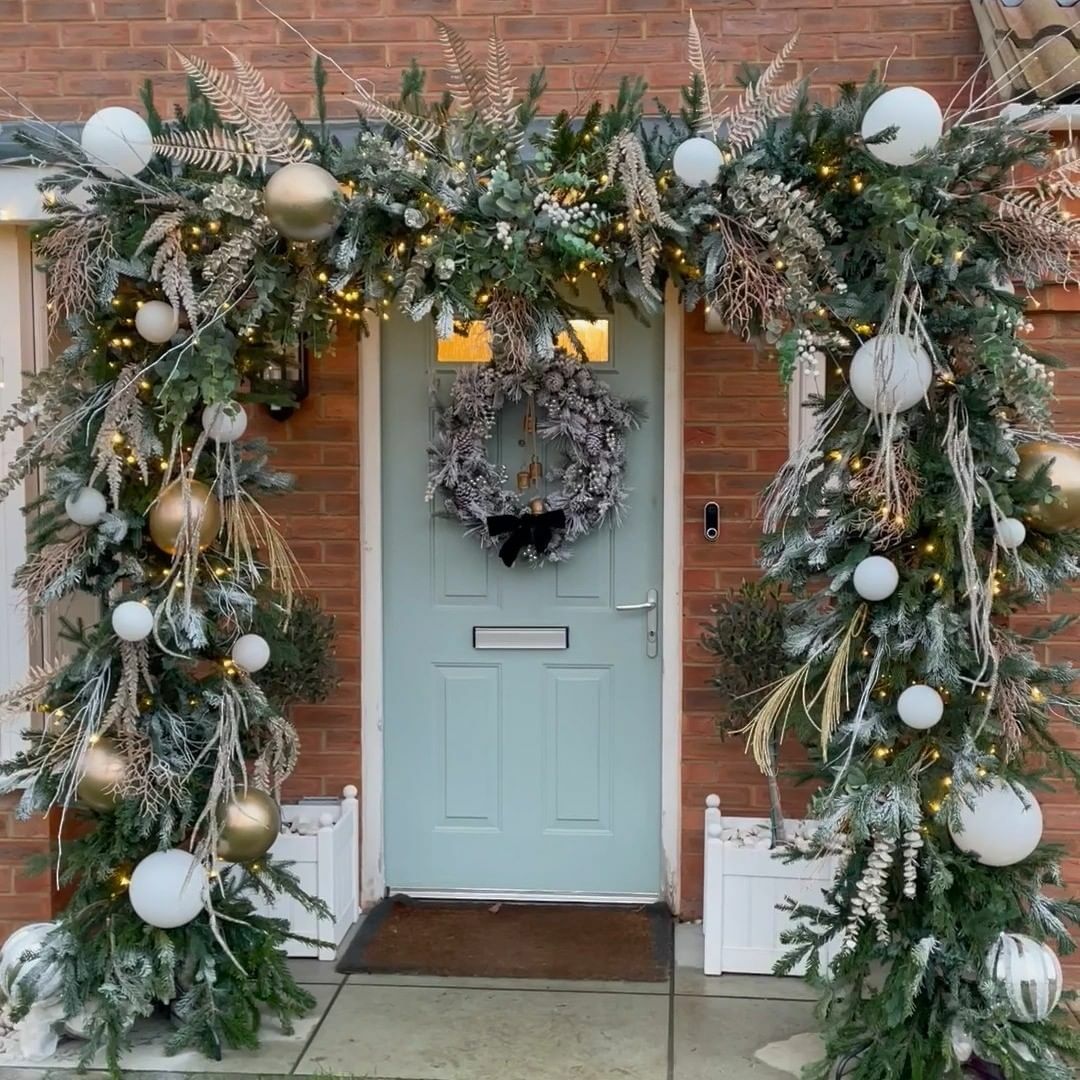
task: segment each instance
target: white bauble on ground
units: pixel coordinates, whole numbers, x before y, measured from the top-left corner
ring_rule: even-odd
[[[1024,543],[1026,536],[1026,527],[1021,520],[1011,517],[1007,517],[999,520],[996,524],[995,528],[997,539],[1001,546],[1007,549],[1017,549]]]
[[[688,186],[695,187],[714,184],[717,180],[723,163],[723,155],[716,143],[704,137],[696,136],[683,141],[675,150],[672,162],[673,169],[677,177]]]
[[[180,927],[191,921],[203,910],[207,881],[206,871],[191,853],[178,849],[153,852],[141,860],[132,872],[128,892],[130,902],[137,915],[149,925],[164,929]]]
[[[943,120],[941,109],[934,97],[918,87],[904,86],[887,91],[877,98],[866,111],[861,126],[862,138],[867,139],[891,127],[898,129],[889,141],[867,146],[867,150],[880,160],[888,164],[901,166],[913,163],[922,151],[934,148],[942,136]]]
[[[117,636],[126,642],[138,642],[146,639],[153,630],[154,616],[149,606],[137,601],[124,601],[113,610],[111,618],[112,627]]]
[[[856,566],[852,581],[856,592],[864,599],[874,601],[884,600],[894,593],[899,583],[899,572],[892,561],[882,556],[868,556]]]
[[[1050,947],[1022,934],[1002,933],[990,950],[987,957],[987,969],[992,978],[1004,988],[1015,1020],[1025,1024],[1044,1020],[1053,1012],[1061,998],[1063,987],[1063,975],[1059,959]]]
[[[246,430],[248,418],[243,406],[234,401],[210,404],[202,412],[202,427],[209,437],[218,443],[231,443],[242,437]]]
[[[152,135],[146,121],[131,109],[111,105],[93,114],[84,126],[81,135],[81,146],[91,165],[99,172],[114,178],[134,177],[146,167],[154,153]]]
[[[179,324],[179,312],[170,304],[156,299],[144,303],[137,309],[135,317],[135,329],[143,339],[152,343],[163,343],[169,341],[177,331]]]
[[[941,720],[944,709],[944,702],[940,693],[932,687],[924,684],[908,686],[900,695],[897,702],[897,710],[901,720],[906,726],[918,730],[927,730],[933,727]]]
[[[1000,867],[1013,865],[1028,857],[1038,846],[1043,832],[1043,817],[1040,806],[1029,790],[1020,786],[1020,794],[1011,785],[995,777],[987,787],[961,795],[958,810],[958,825],[949,827],[952,839],[961,850],[973,855],[983,865]]]
[[[852,358],[849,374],[849,381],[852,391],[859,402],[872,411],[887,413],[906,411],[924,399],[933,379],[933,366],[930,356],[918,343],[901,334],[885,333],[870,339],[862,344]]]
[[[107,504],[104,494],[94,488],[88,487],[83,487],[76,493],[65,500],[65,511],[70,520],[76,524],[89,527],[99,524],[103,519],[107,511]]]
[[[232,659],[236,667],[252,675],[266,666],[270,658],[270,647],[264,638],[256,634],[245,634],[238,638],[233,645],[231,653]]]
[[[14,931],[0,948],[0,999],[11,1001],[19,990],[20,984],[28,989],[33,988],[35,1002],[46,1005],[59,1000],[63,989],[63,969],[52,964],[47,971],[42,966],[49,963],[39,956],[23,960],[27,952],[40,950],[49,934],[55,930],[58,924],[54,922],[39,922],[25,925]]]

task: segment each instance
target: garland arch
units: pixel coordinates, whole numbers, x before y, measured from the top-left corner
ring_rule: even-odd
[[[365,122],[354,142],[342,143],[324,120],[303,125],[255,70],[235,56],[228,71],[185,57],[191,101],[169,120],[145,96],[146,121],[125,112],[90,121],[81,146],[39,123],[22,135],[33,159],[53,165],[36,252],[49,274],[51,324],[71,340],[4,415],[3,431],[25,433],[0,494],[43,468],[46,488],[31,517],[31,555],[17,577],[33,613],[80,588],[99,596],[110,615],[94,628],[72,628],[73,657],[39,669],[6,703],[43,716],[23,752],[0,770],[27,815],[58,806],[92,826],[65,847],[59,873],[76,888],[42,961],[63,968],[67,1011],[88,1007],[86,1060],[103,1046],[114,1074],[126,1032],[159,1002],[174,1002],[175,1047],[252,1046],[263,1007],[287,1021],[313,1004],[283,964],[284,927],[257,914],[251,899],[282,888],[309,904],[287,870],[241,852],[229,809],[251,798],[272,825],[275,795],[297,757],[285,706],[296,693],[318,697],[332,683],[327,622],[301,595],[299,568],[260,500],[288,487],[259,441],[245,440],[244,401],[287,403],[266,375],[301,338],[324,347],[338,321],[429,316],[444,337],[462,322],[486,321],[499,369],[519,379],[551,358],[576,309],[566,290],[587,274],[606,299],[653,313],[669,280],[689,307],[709,303],[734,331],[772,343],[786,377],[797,364],[843,366],[874,333],[902,338],[918,390],[907,412],[879,400],[891,373],[873,358],[868,400],[846,392],[822,407],[819,438],[781,472],[767,508],[766,567],[795,588],[827,571],[828,591],[793,605],[790,651],[799,662],[752,723],[753,745],[767,745],[798,694],[823,707],[802,737],[825,784],[819,815],[852,852],[824,910],[804,910],[794,942],[831,1007],[819,1077],[844,1060],[862,1077],[955,1076],[973,1054],[996,1061],[1008,1077],[1061,1080],[1078,1040],[1048,1015],[1019,1015],[1011,994],[1020,931],[1065,948],[1080,906],[1042,893],[1060,871],[1050,848],[991,874],[953,838],[969,805],[994,781],[1019,783],[1030,748],[1076,778],[1080,761],[1054,738],[1049,720],[1079,715],[1066,667],[1045,664],[992,617],[1047,594],[1080,570],[1080,523],[1061,519],[1054,460],[1076,452],[1050,425],[1051,379],[1023,334],[1022,305],[1002,280],[1077,282],[1080,229],[1061,204],[1078,193],[1072,150],[1052,156],[1048,136],[992,118],[974,90],[900,167],[907,117],[864,131],[884,87],[843,88],[835,108],[814,104],[782,74],[790,46],[726,105],[711,98],[712,58],[690,19],[691,78],[679,113],[645,124],[641,83],[625,80],[615,103],[534,130],[544,87],[539,74],[520,92],[497,37],[482,69],[452,27],[438,25],[455,85],[448,100],[430,103],[414,67],[395,102],[376,100],[359,77],[349,83]],[[947,722],[935,731],[902,724],[883,702],[914,677],[940,685]],[[182,896],[193,879],[199,887],[188,922],[170,923],[148,900],[163,880]],[[886,561],[904,585],[893,597],[858,569],[868,557]],[[839,936],[846,947],[827,975],[816,967],[817,945]],[[1027,163],[1043,169],[1038,185],[1017,187],[1010,171]],[[863,1001],[867,973],[885,965],[885,988]],[[1028,446],[1044,446],[1033,470],[1023,468]]]

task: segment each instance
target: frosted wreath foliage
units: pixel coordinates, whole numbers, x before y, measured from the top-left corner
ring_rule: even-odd
[[[544,501],[547,509],[564,509],[567,523],[540,557],[530,550],[530,557],[535,563],[568,559],[573,542],[605,524],[617,525],[626,504],[626,435],[644,419],[640,406],[620,398],[590,368],[561,349],[550,360],[534,362],[523,370],[490,364],[461,372],[452,384],[447,404],[437,410],[433,445],[429,452],[429,482],[427,496],[460,522],[488,548],[500,542],[487,532],[487,518],[497,514],[522,514],[533,496],[508,487],[508,471],[488,458],[488,445],[496,430],[498,415],[505,403],[531,397],[537,406],[536,437],[552,445],[563,459],[544,476],[550,490]]]

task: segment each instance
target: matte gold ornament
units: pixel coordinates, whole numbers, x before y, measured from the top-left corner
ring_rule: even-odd
[[[89,745],[82,761],[83,774],[77,786],[76,793],[78,800],[87,807],[99,812],[107,812],[113,809],[121,799],[119,790],[128,777],[128,764],[115,741],[111,738],[103,736],[96,739]]]
[[[1048,479],[1057,489],[1052,502],[1027,506],[1026,516],[1035,527],[1044,532],[1053,533],[1080,528],[1080,450],[1064,443],[1048,442],[1024,442],[1017,447],[1020,459],[1018,475],[1024,478],[1031,478],[1042,465],[1050,463]]]
[[[537,484],[543,475],[543,470],[541,462],[534,457],[529,465],[528,470],[530,485]]]
[[[545,501],[541,498],[535,498],[530,501],[529,507],[530,511],[533,515],[538,515],[544,513],[546,510]]]
[[[326,170],[311,163],[300,162],[286,165],[271,176],[263,192],[265,212],[271,223],[286,238],[297,242],[322,240],[331,234],[339,222],[343,209],[340,187],[337,180]]]
[[[518,471],[516,481],[518,490],[523,491],[528,489],[531,485],[529,471],[528,469],[523,469]]]
[[[230,801],[219,809],[220,828],[217,854],[224,860],[231,862],[250,862],[264,857],[279,835],[281,826],[281,815],[279,805],[268,793],[249,787],[246,791],[238,790]]]
[[[222,518],[220,503],[207,485],[197,480],[188,481],[188,499],[186,509],[183,480],[176,480],[166,487],[150,510],[149,517],[149,531],[154,544],[167,554],[174,554],[185,525],[185,508],[193,521],[198,523],[199,549],[203,550],[211,544],[220,530]]]

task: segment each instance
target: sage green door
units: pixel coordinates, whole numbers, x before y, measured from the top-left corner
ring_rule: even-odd
[[[641,605],[661,591],[663,355],[660,319],[646,328],[625,311],[611,316],[609,360],[595,368],[617,393],[644,401],[649,418],[628,442],[630,505],[621,527],[603,529],[577,542],[569,561],[537,568],[522,559],[510,569],[425,501],[426,451],[432,428],[431,392],[444,395],[457,368],[437,361],[433,326],[398,320],[384,324],[382,340],[385,836],[386,879],[391,892],[501,896],[657,897],[660,893],[661,662],[655,609],[617,610],[617,605]],[[509,407],[501,414],[491,448],[513,478],[529,457],[522,407]],[[476,648],[475,629],[498,646],[502,628],[566,628],[567,649]]]

